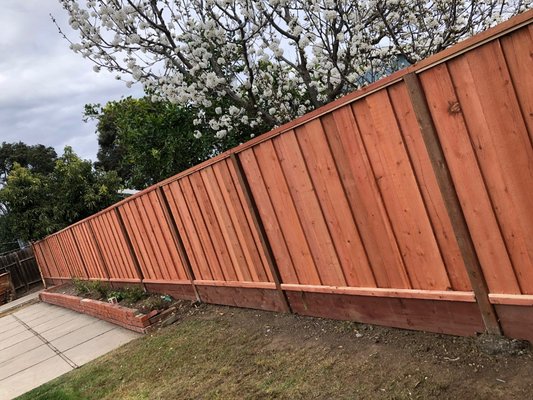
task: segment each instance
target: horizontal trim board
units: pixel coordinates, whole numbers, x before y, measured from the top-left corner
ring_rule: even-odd
[[[109,280],[110,282],[123,283],[142,283],[141,279],[135,278],[110,278]]]
[[[288,291],[302,292],[321,293],[339,294],[376,297],[404,298],[433,300],[454,301],[475,303],[475,297],[473,292],[459,291],[437,291],[410,289],[369,288],[340,287],[330,286],[307,285],[289,284],[281,284],[282,289]]]
[[[512,305],[525,306],[533,306],[533,295],[524,295],[502,294],[489,294],[489,299],[492,304]]]
[[[63,277],[53,276],[50,276],[46,277],[43,278],[47,279],[52,279],[67,280],[71,280],[74,278],[70,277]]]
[[[142,282],[148,284],[159,284],[180,285],[191,285],[191,281],[187,280],[170,280],[150,279],[143,279]]]
[[[229,281],[222,281],[200,280],[194,280],[193,282],[195,285],[202,286],[230,287],[252,288],[263,289],[267,289],[271,290],[276,289],[275,283],[271,282],[251,282]]]

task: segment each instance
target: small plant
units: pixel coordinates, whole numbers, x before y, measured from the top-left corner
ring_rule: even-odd
[[[109,285],[97,280],[88,283],[87,285],[89,289],[89,293],[98,298],[107,300],[108,296],[110,292],[110,288]]]
[[[124,300],[130,303],[135,303],[141,300],[146,297],[146,294],[141,287],[137,286],[132,286],[128,287],[125,287],[122,291],[122,295]]]
[[[152,295],[146,299],[143,303],[138,306],[139,311],[146,313],[152,310],[162,310],[166,309],[170,306],[172,302],[172,298],[167,295]]]
[[[122,291],[112,291],[108,294],[108,298],[116,298],[118,303],[124,299],[124,295]]]
[[[78,278],[74,277],[72,280],[72,283],[78,296],[83,296],[89,293],[89,289],[87,283],[87,281],[82,280]]]

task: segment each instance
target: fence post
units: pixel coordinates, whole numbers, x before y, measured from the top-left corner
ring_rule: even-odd
[[[502,335],[501,327],[495,310],[489,299],[489,290],[464,216],[458,196],[455,190],[451,175],[426,99],[424,92],[418,77],[415,73],[408,73],[403,79],[408,91],[413,109],[430,159],[433,170],[451,222],[452,226],[466,269],[487,333]]]
[[[194,291],[197,301],[201,302],[201,298],[194,282],[195,278],[192,268],[177,226],[173,217],[172,216],[170,206],[167,199],[162,187],[158,186],[156,190],[157,195],[159,199],[166,219],[168,224],[179,254],[183,265],[188,276]]]
[[[143,287],[145,292],[147,291],[146,286],[144,282],[144,276],[139,262],[136,254],[135,253],[131,239],[126,229],[122,216],[117,206],[113,210],[115,211],[120,228],[124,236],[130,254],[136,270],[141,280],[141,283]]]
[[[259,212],[241,162],[239,158],[235,153],[231,153],[230,157],[232,161],[236,171],[240,186],[242,188],[246,202],[251,214],[253,222],[258,233],[266,258],[268,265],[274,280],[275,285],[282,303],[285,312],[292,312],[287,296],[281,287],[281,276],[273,254],[273,252],[264,227],[260,217]]]
[[[29,279],[26,273],[26,271],[24,271],[18,255],[18,252],[15,252],[14,255],[16,260],[16,264],[24,280],[25,287],[27,293],[29,290]]]
[[[38,259],[36,255],[36,249],[33,242],[30,242],[30,244],[34,258],[34,259],[39,271],[43,285],[45,289],[48,287],[43,273],[40,265],[38,261]],[[41,258],[46,264],[46,261],[42,252],[41,253]],[[49,274],[49,270],[47,265],[46,267]]]

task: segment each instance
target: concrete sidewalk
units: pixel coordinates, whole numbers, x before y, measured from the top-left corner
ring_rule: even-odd
[[[101,320],[63,308],[43,303],[37,303],[0,318],[0,400],[11,399],[88,362],[124,344],[141,335]]]
[[[10,313],[18,308],[20,308],[28,304],[33,303],[39,302],[39,295],[43,289],[39,290],[19,298],[11,302],[9,302],[0,306],[0,317],[1,317]]]

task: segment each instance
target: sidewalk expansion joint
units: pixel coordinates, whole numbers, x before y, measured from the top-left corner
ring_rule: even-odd
[[[73,361],[65,355],[58,349],[53,345],[46,339],[36,331],[15,315],[11,315],[22,325],[29,331],[33,334],[38,338],[53,351],[67,363],[74,369],[79,368],[79,366]]]

